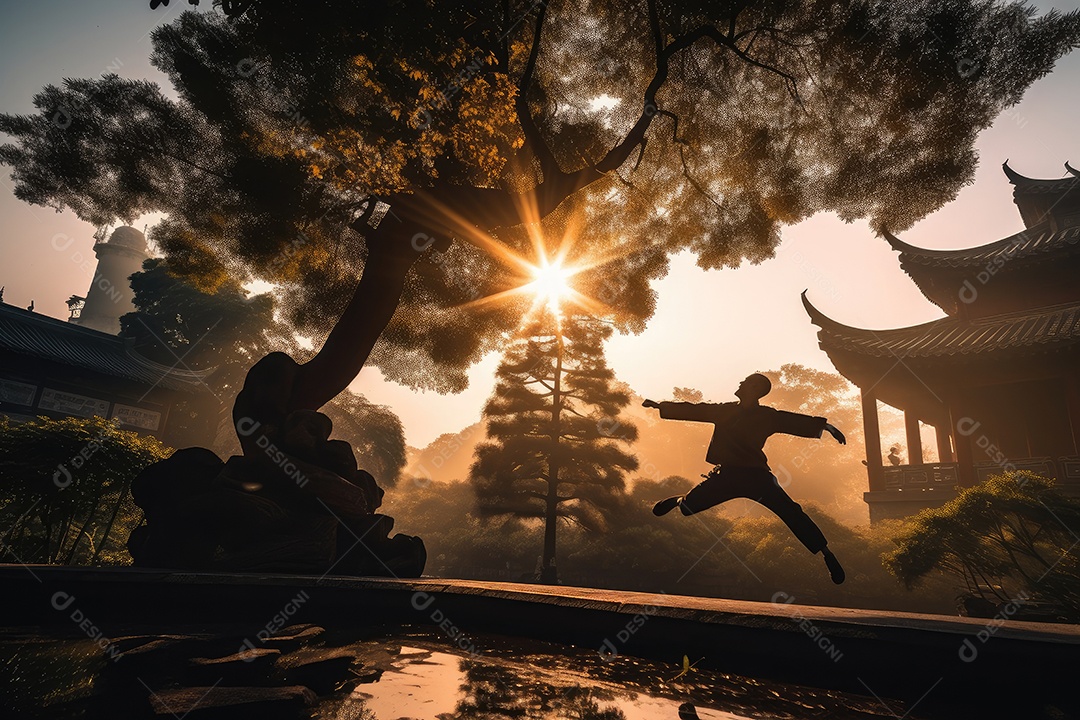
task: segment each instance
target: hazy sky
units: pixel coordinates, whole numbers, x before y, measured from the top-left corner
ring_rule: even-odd
[[[699,388],[712,400],[728,400],[739,379],[756,370],[775,369],[788,361],[832,370],[801,305],[798,294],[808,287],[811,300],[828,315],[847,324],[876,328],[900,327],[941,317],[941,312],[923,298],[899,267],[895,253],[862,222],[849,225],[821,214],[785,231],[775,258],[760,265],[722,271],[701,272],[690,255],[673,258],[670,275],[653,285],[660,295],[658,311],[642,335],[614,337],[608,345],[608,357],[619,378],[644,395],[664,400],[675,385]],[[109,72],[166,83],[164,77],[148,64],[150,30],[188,8],[186,0],[173,0],[170,7],[151,12],[145,0],[36,0],[0,0],[0,112],[31,113],[31,97],[44,85],[69,77],[93,77]],[[988,244],[1023,228],[1000,164],[1008,158],[1013,169],[1032,177],[1063,177],[1065,160],[1080,167],[1080,50],[1059,62],[1054,73],[1033,85],[1020,105],[1007,111],[978,140],[980,162],[974,184],[964,189],[957,200],[901,235],[906,242],[930,248],[956,248]],[[65,300],[72,294],[84,295],[92,277],[79,265],[92,254],[94,228],[70,214],[28,205],[13,198],[8,172],[0,172],[0,285],[6,286],[4,302],[26,307],[34,299],[36,311],[66,318]],[[497,357],[491,356],[471,370],[471,388],[455,397],[417,392],[383,381],[376,368],[365,369],[352,387],[372,400],[389,405],[402,418],[409,444],[423,446],[443,432],[454,432],[477,420],[492,386]],[[1033,3],[1040,9],[1076,10],[1079,0]]]

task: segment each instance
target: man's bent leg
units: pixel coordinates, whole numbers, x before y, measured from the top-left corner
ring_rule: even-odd
[[[713,470],[706,479],[693,488],[678,504],[683,515],[687,516],[698,513],[735,498],[745,496],[740,490],[739,483],[729,479],[721,479],[721,470]]]

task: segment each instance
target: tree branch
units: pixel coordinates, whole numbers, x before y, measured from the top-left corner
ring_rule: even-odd
[[[518,82],[518,89],[515,105],[518,116],[527,145],[539,162],[544,181],[561,176],[562,172],[553,153],[544,138],[532,115],[528,101],[528,93],[532,86],[537,61],[541,46],[543,26],[547,11],[548,3],[540,3],[534,32],[533,43],[525,68]]]

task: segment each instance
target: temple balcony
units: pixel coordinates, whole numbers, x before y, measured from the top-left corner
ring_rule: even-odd
[[[864,498],[870,507],[871,522],[908,517],[922,509],[938,507],[955,498],[960,485],[961,464],[957,462],[905,464],[881,468],[884,488],[864,493]],[[974,476],[979,484],[996,475],[1011,471],[1030,471],[1042,476],[1055,479],[1057,489],[1067,496],[1080,497],[1080,456],[1057,457],[1039,457],[1011,459],[1003,464],[987,462],[973,464]]]

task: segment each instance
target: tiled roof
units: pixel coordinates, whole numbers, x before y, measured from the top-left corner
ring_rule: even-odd
[[[1057,252],[1071,253],[1080,252],[1080,226],[1069,227],[1055,232],[1051,230],[1048,222],[992,243],[967,249],[949,250],[933,250],[916,247],[905,243],[887,232],[882,233],[893,248],[901,253],[899,257],[901,264],[906,268],[912,265],[943,268],[981,268],[1004,261],[1050,254]]]
[[[187,371],[181,367],[173,368],[151,361],[135,353],[122,338],[79,326],[9,305],[0,302],[0,355],[15,354],[51,361],[142,384],[148,388],[158,386],[173,390],[198,392],[202,386],[200,374]]]
[[[812,305],[803,293],[803,304],[812,321],[821,328],[818,339],[825,350],[844,350],[870,356],[909,358],[966,355],[1022,348],[1053,349],[1077,344],[1080,340],[1080,303],[1075,303],[975,319],[949,317],[910,327],[886,330],[872,330],[850,327],[837,322],[824,315]]]

